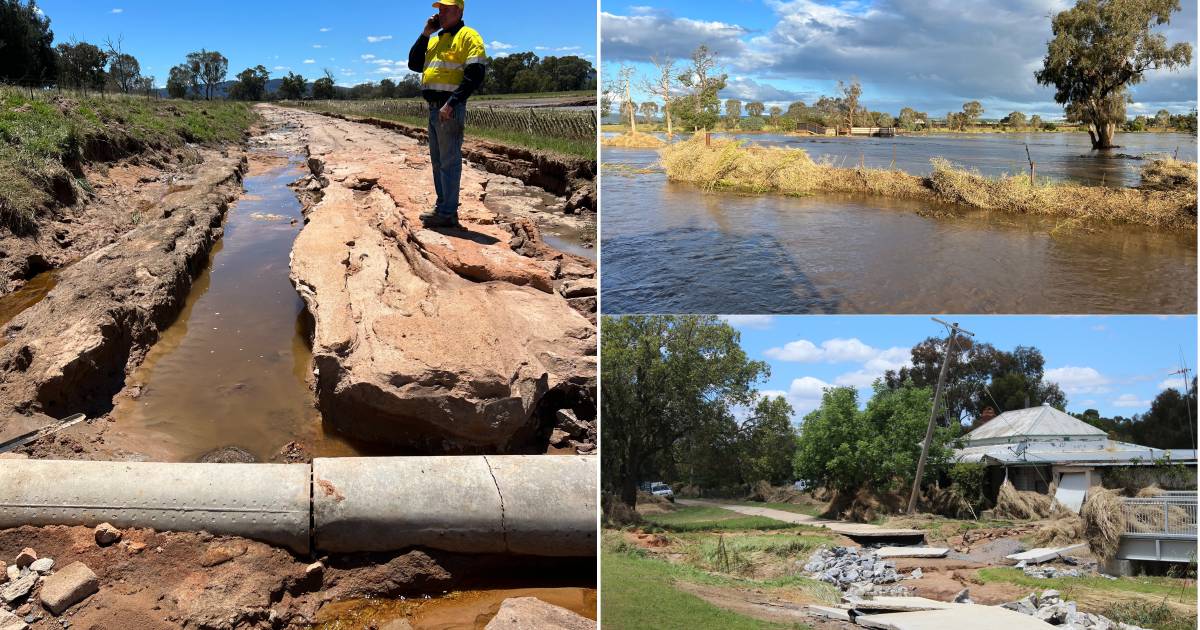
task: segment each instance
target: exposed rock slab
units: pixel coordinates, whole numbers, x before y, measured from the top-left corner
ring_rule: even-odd
[[[139,363],[160,332],[177,316],[195,276],[203,267],[211,248],[222,233],[221,223],[230,202],[240,191],[245,158],[214,157],[177,182],[156,208],[157,216],[149,217],[137,228],[62,271],[56,286],[42,301],[21,313],[0,332],[6,342],[0,349],[0,409],[42,413],[59,418],[79,411],[93,417],[111,408],[111,396],[121,389],[127,370]]]
[[[590,630],[596,627],[596,622],[564,608],[550,604],[534,597],[507,598],[501,605],[496,615],[486,626],[485,630],[525,630],[548,629],[571,630]]]
[[[416,217],[433,207],[434,197],[426,149],[414,140],[364,125],[318,115],[264,107],[265,116],[285,117],[309,134],[309,167],[324,193],[307,211],[307,223],[293,247],[291,276],[311,315],[316,394],[325,419],[339,430],[359,438],[426,453],[484,453],[527,452],[548,438],[558,409],[570,408],[586,420],[594,417],[596,327],[558,292],[564,284],[595,268],[588,261],[556,251],[540,242],[536,226],[527,221],[505,222],[479,200],[487,175],[475,169],[464,169],[461,215],[466,230],[427,230]]]

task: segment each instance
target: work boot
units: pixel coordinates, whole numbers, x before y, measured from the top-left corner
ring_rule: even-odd
[[[428,228],[446,227],[453,228],[462,228],[457,217],[437,212],[423,213],[419,217],[424,226]]]

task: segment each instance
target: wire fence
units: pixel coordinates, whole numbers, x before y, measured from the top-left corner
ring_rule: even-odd
[[[577,111],[566,111],[544,108],[499,107],[481,104],[471,104],[467,109],[467,123],[476,126],[552,137],[585,140],[594,139],[596,134],[595,110]],[[340,101],[304,101],[295,103],[298,107],[334,112],[346,115],[385,117],[390,115],[423,118],[429,115],[428,105],[422,101],[399,100]]]

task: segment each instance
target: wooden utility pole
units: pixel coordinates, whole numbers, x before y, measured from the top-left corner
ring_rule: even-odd
[[[974,334],[959,327],[957,323],[948,323],[936,318],[930,319],[949,328],[949,335],[947,340],[945,353],[936,388],[930,416],[911,492],[907,510],[907,514],[912,514],[915,510],[919,489],[934,431],[935,421],[942,395],[945,378],[952,355],[951,354],[955,338],[960,333],[970,336]]]

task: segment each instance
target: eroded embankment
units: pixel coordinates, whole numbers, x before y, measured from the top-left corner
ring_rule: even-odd
[[[708,146],[700,133],[692,138],[661,150],[662,162],[670,179],[699,185],[705,188],[794,195],[826,193],[855,193],[956,204],[975,209],[1059,217],[1083,225],[1095,223],[1137,224],[1163,229],[1195,229],[1197,216],[1196,163],[1157,159],[1144,168],[1140,188],[1115,188],[1039,182],[1032,186],[1027,175],[993,179],[958,169],[943,160],[933,160],[934,170],[927,178],[895,170],[863,168],[841,168],[813,161],[804,150],[748,147],[736,141],[713,141]]]
[[[489,172],[515,178],[526,184],[539,187],[553,194],[566,197],[567,201],[563,208],[566,213],[586,211],[596,212],[596,191],[595,186],[596,164],[594,160],[557,155],[491,142],[467,138],[462,147],[463,156],[469,161],[480,165]],[[423,142],[427,136],[426,129],[398,122],[371,117],[356,117],[333,113],[322,113],[322,115],[353,122],[357,122],[395,131]]]
[[[127,371],[137,365],[161,332],[177,314],[196,274],[201,270],[215,241],[222,235],[221,223],[230,202],[241,192],[241,178],[246,165],[244,157],[221,157],[214,155],[189,174],[175,180],[169,193],[144,217],[139,226],[61,272],[56,286],[42,301],[22,312],[0,332],[7,342],[0,350],[0,411],[39,412],[58,418],[78,411],[94,416],[111,408],[111,397],[122,387]],[[8,421],[0,414],[0,432]]]
[[[361,124],[313,114],[268,107],[266,117],[286,120],[308,133],[311,176],[306,222],[292,252],[291,276],[311,315],[316,395],[325,420],[344,433],[406,451],[429,453],[485,453],[530,452],[551,443],[583,452],[593,451],[596,385],[595,270],[591,262],[547,247],[531,220],[505,220],[480,201],[489,179],[478,169],[464,169],[460,214],[465,230],[423,229],[417,215],[433,207],[434,195],[426,151],[414,140]]]

